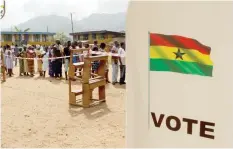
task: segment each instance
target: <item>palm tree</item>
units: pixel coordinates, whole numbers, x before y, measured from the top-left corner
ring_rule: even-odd
[[[19,28],[15,26],[14,29],[15,27],[16,32],[27,32],[31,29],[29,28],[28,28],[23,31],[21,29],[17,29]]]
[[[31,29],[29,28],[28,28],[24,30],[17,28],[19,27],[14,26],[16,32],[21,33],[19,37],[20,37],[19,42],[20,40],[20,44],[27,44],[27,41],[21,39],[23,35],[22,32],[26,33],[27,32]]]

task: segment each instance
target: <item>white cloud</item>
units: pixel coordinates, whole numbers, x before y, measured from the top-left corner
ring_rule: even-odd
[[[54,14],[69,17],[71,12],[73,13],[73,18],[76,20],[83,19],[81,18],[86,17],[93,13],[114,13],[126,11],[127,7],[128,0],[6,0],[6,13],[5,17],[1,20],[1,27],[4,28],[9,28],[12,26],[19,24],[37,16]]]

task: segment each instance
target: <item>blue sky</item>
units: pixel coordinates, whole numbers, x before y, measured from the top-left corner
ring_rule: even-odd
[[[54,14],[62,16],[70,17],[70,14],[72,11],[74,20],[79,20],[83,18],[88,16],[93,13],[112,13],[123,12],[127,11],[128,4],[128,0],[6,0],[6,13],[5,17],[1,20],[1,27],[4,28],[8,28],[11,26],[17,25],[30,19],[37,16]]]

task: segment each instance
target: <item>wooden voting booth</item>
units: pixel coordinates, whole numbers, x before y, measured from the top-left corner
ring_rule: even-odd
[[[108,56],[103,55],[91,56],[89,55],[89,51],[88,53],[86,57],[84,57],[84,62],[74,63],[73,62],[74,54],[80,54],[84,52],[84,51],[88,51],[90,50],[88,49],[74,49],[72,50],[71,50],[69,75],[69,104],[79,106],[86,108],[90,107],[93,103],[100,102],[105,102],[105,87],[106,83],[105,74],[106,61],[108,60]],[[99,61],[99,66],[98,70],[97,75],[91,73],[92,63],[92,62],[96,61]],[[73,90],[71,81],[75,81],[73,80],[79,80],[82,84],[82,88],[80,89],[74,89]],[[94,99],[92,98],[93,90],[95,89],[98,88],[99,99]],[[77,78],[76,75],[76,70],[80,69],[79,70],[83,69],[82,70],[81,74]],[[77,100],[76,97],[81,95],[81,99]]]

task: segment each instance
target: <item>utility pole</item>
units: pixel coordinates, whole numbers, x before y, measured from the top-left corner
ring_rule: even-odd
[[[48,25],[47,27],[47,33],[48,31]]]
[[[70,13],[71,15],[71,21],[72,29],[72,33],[74,33],[73,26],[73,22],[72,13]]]

